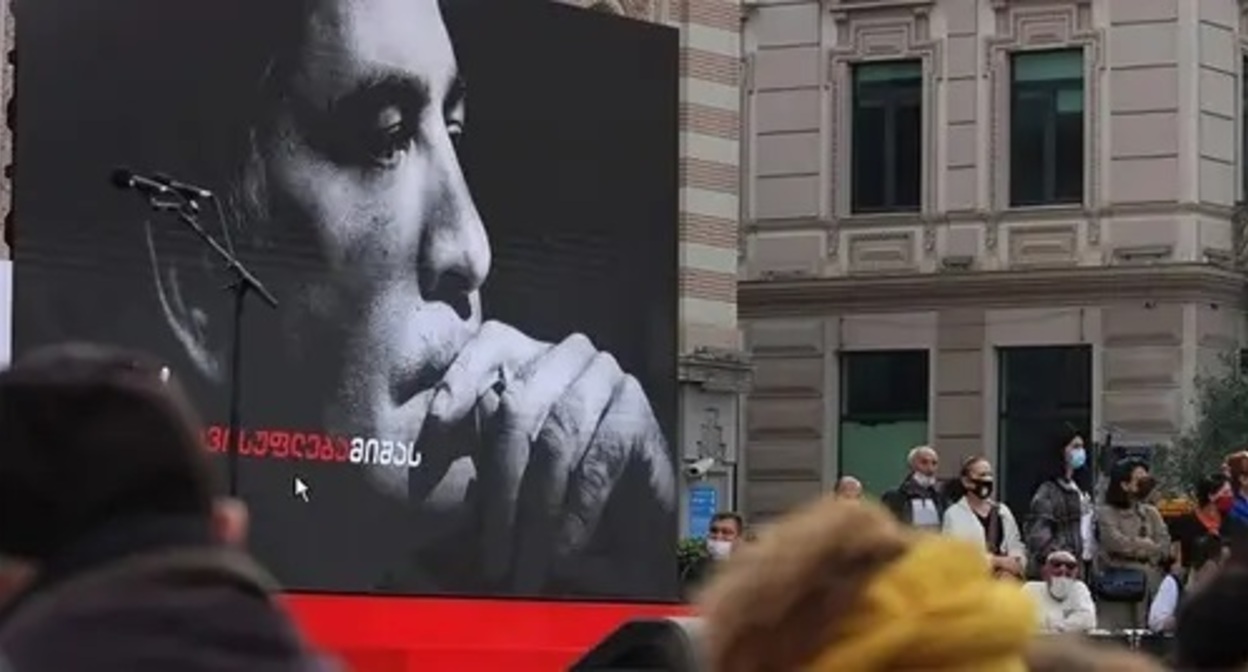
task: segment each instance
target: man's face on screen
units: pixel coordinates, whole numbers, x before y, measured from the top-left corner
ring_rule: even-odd
[[[327,268],[314,274],[294,299],[300,338],[343,350],[333,423],[380,439],[415,440],[426,405],[422,401],[460,348],[480,325],[479,291],[492,261],[489,242],[458,162],[455,143],[464,126],[464,96],[451,43],[436,0],[318,0],[307,19],[305,34],[273,134],[262,147],[270,213],[277,231],[292,229],[311,238]]]

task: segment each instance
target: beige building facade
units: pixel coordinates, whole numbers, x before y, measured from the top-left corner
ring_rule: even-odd
[[[1248,36],[1245,6],[1234,0],[755,0],[743,12],[741,323],[755,372],[746,423],[744,509],[763,519],[829,488],[841,473],[861,474],[876,491],[901,479],[908,447],[930,441],[942,454],[942,471],[952,475],[964,457],[981,453],[994,459],[1007,500],[1020,501],[1051,466],[1069,433],[1140,444],[1170,441],[1193,417],[1196,376],[1223,367],[1245,338],[1242,218],[1237,203],[1244,199],[1244,57]]]

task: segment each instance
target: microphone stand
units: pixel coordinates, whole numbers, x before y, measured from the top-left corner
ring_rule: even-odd
[[[162,212],[174,212],[177,218],[209,247],[224,263],[234,279],[224,288],[231,291],[233,299],[233,313],[231,325],[232,339],[228,387],[228,446],[227,459],[228,491],[231,497],[238,496],[239,462],[241,439],[241,366],[243,345],[242,326],[244,308],[248,294],[254,292],[272,308],[278,308],[278,301],[240,260],[203,229],[198,218],[199,207],[196,200],[184,195],[180,202],[164,201],[150,196],[148,202],[154,210]]]

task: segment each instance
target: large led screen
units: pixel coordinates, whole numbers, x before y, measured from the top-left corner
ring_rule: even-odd
[[[199,221],[261,280],[280,302],[275,310],[253,295],[243,309],[239,492],[253,511],[252,548],[290,589],[378,593],[665,599],[674,596],[677,228],[677,35],[672,29],[558,4],[509,0],[20,0],[18,27],[14,348],[17,353],[51,341],[92,340],[140,347],[160,355],[196,398],[206,422],[205,442],[226,471],[232,309],[229,268],[171,212],[152,206],[142,189],[118,189],[110,177],[118,167],[211,190],[217,199],[200,201]],[[177,202],[181,191],[154,197]]]

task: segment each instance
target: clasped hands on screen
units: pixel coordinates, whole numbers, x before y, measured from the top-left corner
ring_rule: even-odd
[[[556,565],[585,551],[613,495],[638,499],[638,506],[675,507],[675,473],[664,437],[639,380],[623,371],[612,354],[598,350],[585,335],[575,334],[554,345],[533,339],[511,326],[490,320],[463,346],[434,392],[426,421],[447,428],[480,419],[481,444],[474,459],[477,476],[475,491],[482,513],[482,566],[489,580],[506,582],[517,592],[539,592]],[[616,493],[627,471],[642,474],[635,492]],[[612,561],[629,564],[629,548],[613,549]]]

